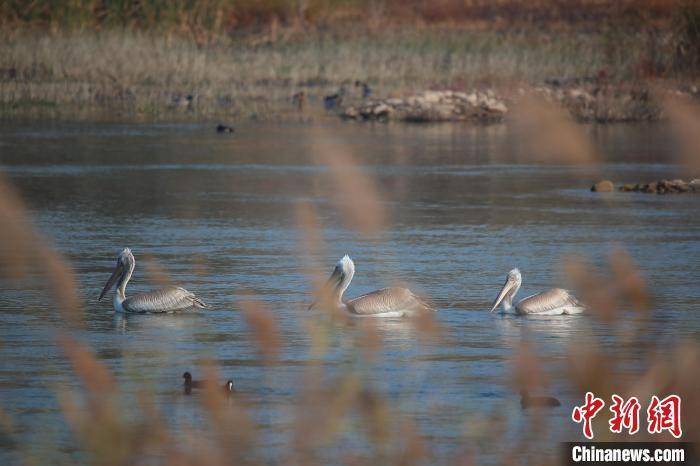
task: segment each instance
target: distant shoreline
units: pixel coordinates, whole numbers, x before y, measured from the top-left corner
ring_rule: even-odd
[[[12,31],[0,44],[0,118],[50,118],[63,119],[111,116],[131,120],[283,120],[313,119],[344,111],[340,107],[329,112],[324,107],[324,97],[343,89],[350,90],[342,105],[360,105],[362,97],[354,85],[357,80],[370,86],[372,99],[404,98],[427,90],[447,90],[463,93],[491,91],[509,103],[524,92],[537,94],[563,104],[576,120],[587,122],[652,121],[660,117],[659,106],[653,95],[653,89],[666,88],[698,99],[700,84],[697,71],[683,69],[673,51],[673,31],[660,29],[651,41],[649,31],[634,29],[544,28],[531,27],[512,31],[478,29],[444,25],[416,28],[394,27],[381,31],[290,30],[261,35],[252,34],[204,46],[189,38],[131,31],[61,32]],[[303,109],[292,96],[304,92]]]

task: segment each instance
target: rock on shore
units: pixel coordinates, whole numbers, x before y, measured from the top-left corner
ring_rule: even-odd
[[[612,182],[608,180],[601,180],[593,185],[591,188],[591,191],[596,192],[611,192],[614,190],[614,186]]]
[[[492,89],[461,92],[448,90],[442,91],[426,91],[399,98],[368,99],[346,103],[340,110],[342,118],[358,120],[389,120],[413,122],[465,121],[477,123],[501,122],[509,110],[505,99],[496,95]],[[649,88],[641,84],[611,83],[600,77],[587,78],[555,79],[546,80],[545,84],[534,88],[535,92],[544,99],[562,106],[579,122],[592,122],[601,123],[655,121],[662,118],[662,107]],[[692,92],[694,88],[689,91],[676,90],[674,94],[692,97],[700,94]],[[517,104],[517,97],[511,98],[510,103]],[[522,87],[519,91],[521,95],[528,91]]]
[[[427,91],[404,98],[371,99],[344,108],[341,114],[343,118],[359,120],[391,120],[415,122],[469,121],[479,123],[488,123],[501,121],[508,109],[504,101],[496,97],[491,90],[484,92]]]
[[[661,179],[663,180],[654,181],[647,183],[627,184],[617,187],[620,192],[639,192],[653,194],[693,193],[700,193],[700,179],[694,179],[690,181],[686,181],[679,179],[671,180]],[[608,180],[603,180],[591,186],[591,191],[598,192],[610,192],[614,190],[614,186],[612,182]]]

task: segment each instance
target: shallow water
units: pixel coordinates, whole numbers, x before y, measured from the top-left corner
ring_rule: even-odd
[[[310,346],[307,306],[312,298],[306,260],[300,258],[305,233],[297,226],[297,205],[305,202],[317,208],[326,244],[315,260],[329,270],[345,252],[353,256],[358,270],[348,293],[351,297],[387,284],[404,283],[432,298],[447,334],[441,342],[422,342],[408,323],[394,320],[378,326],[386,347],[365,373],[367,381],[416,421],[437,459],[460,453],[464,434],[496,408],[510,413],[516,435],[521,416],[511,380],[510,357],[523,338],[530,336],[554,373],[566,363],[567,347],[576,339],[615,350],[620,343],[612,330],[585,317],[521,318],[487,313],[509,270],[517,265],[524,275],[520,297],[551,287],[565,285],[561,267],[568,254],[581,254],[600,266],[614,247],[623,246],[637,262],[656,299],[654,317],[645,330],[650,337],[662,342],[699,337],[700,220],[697,195],[659,196],[635,194],[600,195],[587,191],[592,182],[604,177],[627,183],[684,175],[683,169],[669,163],[673,149],[662,126],[616,126],[587,128],[605,161],[597,167],[572,167],[529,164],[521,161],[506,125],[487,127],[329,124],[320,131],[335,138],[378,183],[388,220],[385,230],[369,239],[343,219],[329,194],[334,188],[332,172],[309,156],[317,131],[304,125],[252,124],[240,127],[234,137],[214,134],[212,124],[190,125],[5,123],[0,128],[0,168],[23,195],[36,225],[70,261],[79,279],[79,296],[85,301],[85,329],[79,335],[113,371],[127,395],[145,384],[156,391],[159,410],[175,425],[188,426],[202,417],[196,399],[180,395],[181,374],[212,358],[250,402],[272,460],[283,452],[292,413],[289,407],[299,392]],[[0,299],[0,404],[13,421],[22,444],[31,445],[31,457],[74,458],[71,439],[58,407],[56,390],[78,390],[70,367],[54,343],[55,331],[65,325],[35,280],[3,284]],[[144,263],[156,261],[174,282],[200,295],[211,308],[191,315],[115,316],[109,302],[95,301],[121,247],[131,246],[138,264],[128,292],[144,291],[152,285]],[[274,311],[283,339],[282,364],[267,368],[256,350],[235,298],[243,291],[253,292]],[[572,404],[581,402],[573,388],[556,375],[548,388],[564,405],[551,413],[560,440],[581,438],[569,419]],[[354,361],[350,326],[337,328],[322,363],[333,374],[346,370]],[[0,441],[0,458],[18,454],[16,446]]]

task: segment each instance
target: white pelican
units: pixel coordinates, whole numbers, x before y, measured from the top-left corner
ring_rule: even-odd
[[[428,310],[434,310],[408,289],[397,287],[385,288],[368,293],[345,302],[341,298],[348,287],[354,275],[355,270],[354,261],[346,255],[338,261],[326,285],[326,290],[329,294],[330,304],[341,310],[356,316],[389,317],[401,317]],[[317,302],[313,302],[309,308],[313,308]]]
[[[99,302],[118,280],[117,288],[113,301],[115,311],[120,312],[143,313],[158,313],[171,312],[195,308],[203,308],[207,305],[190,292],[180,287],[166,287],[146,293],[137,294],[128,298],[125,295],[125,288],[133,273],[135,266],[135,260],[130,248],[125,248],[118,257],[115,269],[99,296]]]
[[[585,306],[566,290],[558,288],[554,288],[547,291],[524,298],[515,304],[515,311],[517,314],[540,315],[578,314],[585,310]],[[490,312],[492,312],[502,303],[505,311],[507,312],[513,309],[513,299],[522,284],[522,279],[520,271],[517,268],[510,271],[502,289],[494,302]]]

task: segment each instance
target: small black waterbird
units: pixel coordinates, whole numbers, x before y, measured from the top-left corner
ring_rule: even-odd
[[[547,396],[543,397],[533,397],[524,389],[520,391],[521,399],[521,405],[522,409],[527,409],[533,407],[557,407],[561,405],[560,401],[556,398]]]
[[[198,380],[193,380],[192,376],[190,372],[186,372],[183,374],[184,382],[184,389],[186,394],[190,394],[193,389],[199,389],[204,388],[207,382]],[[230,378],[222,387],[225,393],[229,394],[233,392],[234,388],[233,382]]]

